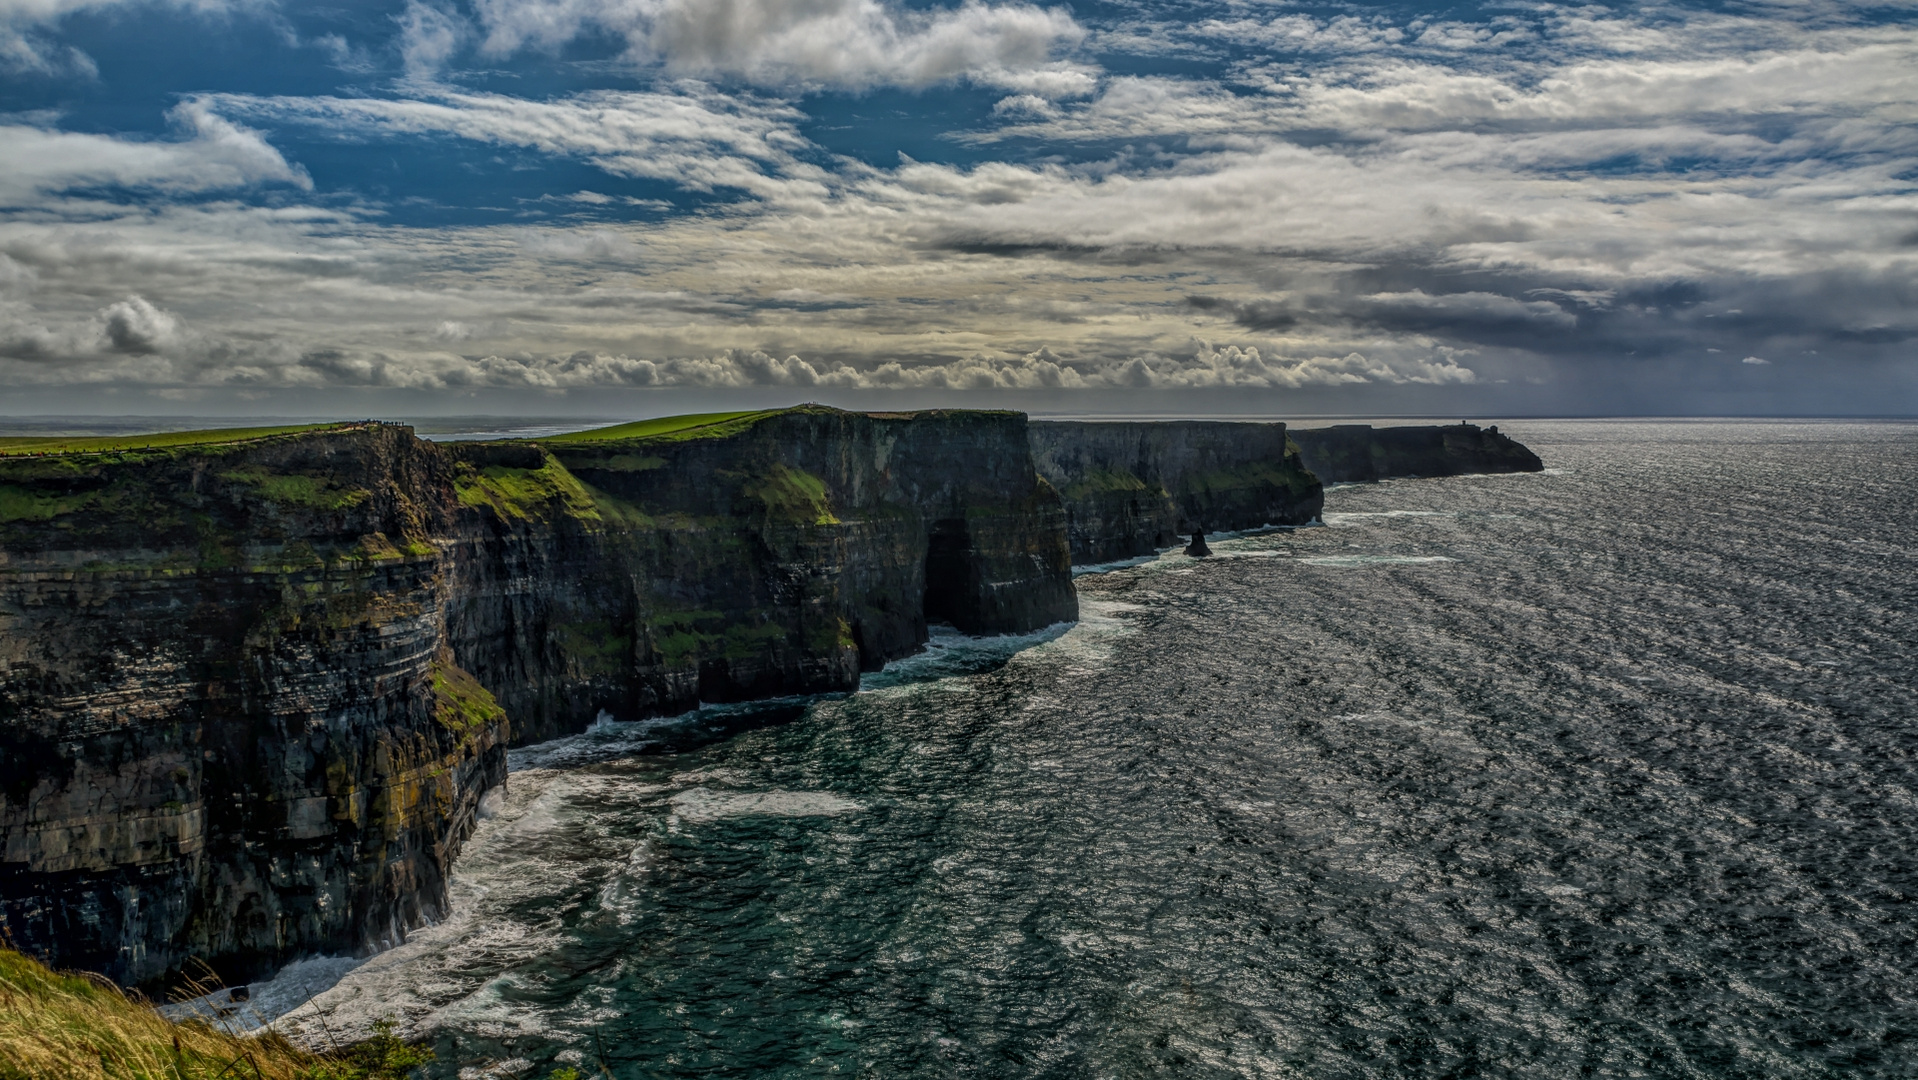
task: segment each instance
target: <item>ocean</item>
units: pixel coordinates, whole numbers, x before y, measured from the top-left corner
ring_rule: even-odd
[[[370,960],[299,964],[256,995],[333,985],[279,1022],[322,1045],[389,1015],[437,1048],[439,1077],[543,1077],[558,1064],[616,1077],[1910,1077],[1918,1068],[1918,425],[1883,422],[1515,422],[1501,426],[1542,455],[1546,473],[1391,482],[1329,490],[1323,527],[1214,539],[1208,560],[1175,555],[1081,574],[1082,622],[1017,639],[936,638],[926,653],[877,673],[854,695],[712,708],[681,718],[619,725],[523,750],[456,867],[453,916]]]

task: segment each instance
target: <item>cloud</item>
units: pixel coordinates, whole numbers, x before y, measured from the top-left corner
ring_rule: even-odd
[[[456,13],[440,5],[408,0],[403,13],[395,19],[401,27],[400,49],[405,70],[409,76],[416,79],[432,78],[455,55],[467,39],[469,31],[465,20]]]
[[[582,159],[615,176],[663,179],[697,191],[732,186],[772,197],[789,186],[770,177],[816,180],[822,174],[794,156],[810,144],[795,131],[801,115],[788,104],[722,93],[689,81],[659,91],[598,91],[547,101],[445,90],[414,98],[259,97],[215,94],[204,99],[222,111],[287,124],[310,125],[345,136],[399,138],[424,134],[442,134],[488,144],[526,148],[561,157]]]
[[[45,76],[77,76],[91,78],[99,73],[91,58],[74,48],[46,40],[41,33],[72,13],[126,5],[132,3],[154,3],[201,15],[218,14],[241,8],[256,6],[257,0],[0,0],[0,71]]]
[[[303,355],[285,379],[293,385],[316,373],[333,385],[388,386],[435,389],[516,388],[550,390],[605,388],[778,388],[858,390],[1238,389],[1285,389],[1377,383],[1471,383],[1477,376],[1450,356],[1380,359],[1353,352],[1342,356],[1266,357],[1256,348],[1198,346],[1181,358],[1157,354],[1074,365],[1047,349],[1016,357],[967,356],[942,363],[903,363],[894,359],[858,366],[842,362],[811,362],[795,354],[780,358],[763,350],[733,349],[713,356],[654,359],[581,351],[566,355],[486,355],[467,359],[438,354],[401,357],[385,354],[350,355],[331,350]]]
[[[1769,365],[1771,361],[1755,356],[1747,356],[1742,359],[1741,363],[1748,365]]]
[[[0,196],[14,206],[39,203],[68,190],[107,186],[183,194],[279,183],[310,191],[312,183],[305,170],[287,160],[255,131],[234,124],[212,113],[203,101],[189,100],[171,109],[169,116],[188,137],[173,141],[144,141],[100,135],[61,132],[21,125],[0,125],[0,141],[9,147],[9,161],[0,172]]]
[[[178,319],[158,309],[142,297],[136,295],[108,307],[101,314],[106,343],[113,351],[138,355],[158,352],[176,339],[179,328]]]
[[[171,140],[116,139],[18,123],[0,134],[24,151],[0,170],[0,375],[10,385],[118,383],[175,390],[367,387],[576,391],[653,387],[948,391],[1274,394],[1489,392],[1502,386],[1598,387],[1613,395],[1733,381],[1741,355],[1775,361],[1758,385],[1842,369],[1896,391],[1918,334],[1918,210],[1908,182],[1918,158],[1918,47],[1903,29],[1853,25],[1840,13],[1674,15],[1546,8],[1457,25],[1234,7],[1211,24],[1162,19],[1141,8],[1095,29],[1180,59],[1177,75],[1108,76],[1079,62],[1080,24],[1042,7],[967,5],[915,12],[851,0],[782,4],[553,0],[458,9],[419,0],[401,16],[412,81],[338,96],[202,95],[180,106]],[[998,105],[946,160],[872,165],[811,142],[810,103],[687,80],[534,99],[459,89],[450,65],[474,51],[542,71],[539,53],[608,32],[665,76],[688,73],[791,90],[964,82],[1001,89]],[[557,163],[555,187],[521,205],[562,215],[515,224],[388,225],[368,189],[327,193],[329,210],[253,191],[311,183],[256,128],[354,144],[451,138],[500,149],[500,169],[537,157],[598,169],[603,184]],[[630,181],[726,193],[679,212]],[[605,70],[567,60],[569,78]]]
[[[964,79],[1050,97],[1081,95],[1093,89],[1093,72],[1058,61],[1058,54],[1083,40],[1084,31],[1064,9],[1015,4],[991,5],[970,0],[955,8],[911,9],[865,0],[476,0],[475,7],[486,34],[482,49],[499,57],[527,48],[554,49],[593,29],[624,37],[630,57],[677,75],[737,79],[763,86],[865,88],[884,84],[917,88]]]

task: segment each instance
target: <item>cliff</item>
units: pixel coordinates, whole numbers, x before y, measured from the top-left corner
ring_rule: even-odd
[[[1222,531],[1307,524],[1319,514],[1323,501],[1321,481],[1304,466],[1282,423],[1194,422],[1032,422],[1028,428],[1036,468],[1061,494],[1074,563],[1098,563],[1142,555],[1184,543],[1194,530]]]
[[[1321,429],[1295,430],[1292,435],[1306,467],[1326,482],[1368,482],[1397,477],[1433,477],[1475,474],[1540,471],[1544,465],[1532,451],[1496,430],[1463,423],[1445,426],[1408,426],[1375,429],[1368,425],[1339,425]]]
[[[550,442],[434,446],[393,425],[359,424],[238,439],[0,459],[0,911],[12,942],[59,965],[97,970],[129,984],[164,982],[194,957],[241,981],[305,953],[366,950],[443,911],[446,873],[486,788],[503,781],[505,745],[580,730],[602,709],[624,719],[681,711],[699,702],[853,688],[860,670],[916,650],[936,620],[973,632],[1023,631],[1077,616],[1058,497],[1035,476],[1022,415],[1009,413],[850,414],[813,406],[674,427],[640,425]]]
[[[734,417],[686,430],[655,432],[640,424],[531,444],[471,444],[453,448],[461,503],[490,510],[482,527],[462,534],[464,574],[448,613],[448,634],[459,661],[500,697],[522,742],[562,735],[603,709],[620,718],[680,712],[699,703],[850,689],[860,673],[918,650],[932,621],[980,634],[1022,631],[1077,617],[1058,497],[1034,474],[1022,414],[962,411],[864,415],[807,407]]]

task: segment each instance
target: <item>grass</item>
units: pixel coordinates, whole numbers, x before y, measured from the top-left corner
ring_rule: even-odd
[[[780,518],[818,525],[840,524],[831,509],[827,490],[822,480],[812,474],[781,464],[775,464],[763,475],[755,478],[744,485],[742,492],[764,504],[769,514]]]
[[[273,427],[239,428],[156,433],[127,436],[45,436],[0,438],[0,456],[103,452],[225,444],[340,427],[345,425],[328,423]]]
[[[484,727],[504,719],[506,715],[492,694],[464,670],[448,662],[436,661],[430,667],[430,682],[434,697],[434,716],[437,723],[464,741],[478,734]]]
[[[323,1054],[304,1050],[271,1030],[249,1036],[233,1035],[197,1018],[174,1024],[136,995],[130,996],[99,976],[58,973],[11,949],[0,948],[0,1080],[404,1080],[415,1075],[416,1067],[436,1060],[433,1051],[401,1040],[391,1019],[374,1022],[371,1038]],[[545,1080],[587,1080],[577,1069],[562,1066],[547,1074]],[[610,1076],[603,1066],[593,1076]]]
[[[95,500],[97,493],[63,494],[30,489],[7,484],[0,484],[0,523],[31,521],[47,521],[59,516],[79,511]]]
[[[299,474],[273,474],[257,469],[231,471],[221,474],[223,479],[248,485],[270,502],[319,510],[338,511],[348,509],[372,498],[372,492],[362,488],[341,485],[328,478]]]
[[[1122,470],[1092,469],[1066,487],[1061,493],[1062,497],[1071,500],[1081,499],[1092,495],[1110,492],[1131,492],[1148,490],[1148,485],[1133,473]],[[1155,486],[1151,490],[1158,491],[1162,490]]]
[[[258,1038],[239,1038],[197,1021],[173,1024],[144,1003],[96,977],[59,974],[16,952],[0,949],[0,1078],[11,1080],[214,1080],[218,1077],[256,1077],[260,1080],[322,1080],[329,1063],[271,1033]]]
[[[763,419],[789,410],[788,409],[705,413],[663,417],[561,435],[540,440],[547,443],[582,443],[635,440],[655,440],[676,441],[734,434]]]
[[[455,491],[460,502],[468,507],[490,508],[503,519],[546,520],[549,510],[557,509],[576,519],[598,521],[601,516],[593,494],[557,460],[548,455],[539,469],[523,469],[500,465],[488,465],[477,468],[462,464],[455,475]]]

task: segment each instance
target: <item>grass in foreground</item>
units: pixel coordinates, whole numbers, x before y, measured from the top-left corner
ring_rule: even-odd
[[[373,1037],[336,1052],[314,1055],[270,1031],[250,1037],[232,1035],[196,1020],[173,1024],[147,1004],[98,977],[56,973],[18,952],[0,948],[0,1080],[406,1080],[416,1067],[435,1060],[432,1050],[409,1045],[395,1035],[391,1021],[375,1023]],[[562,1068],[548,1074],[547,1080],[587,1080],[576,1069]]]
[[[786,411],[781,409],[706,413],[663,417],[555,436],[539,440],[548,443],[571,443],[630,440],[668,437],[695,438],[730,433],[760,419]]]
[[[213,429],[120,436],[44,436],[0,438],[0,456],[30,454],[103,452],[231,443],[282,435],[332,428],[341,425],[328,423],[273,427]]]
[[[239,1038],[194,1021],[175,1025],[144,1004],[97,977],[58,974],[18,952],[0,950],[0,1078],[7,1080],[209,1080],[224,1076],[256,1077],[260,1080],[320,1080],[322,1061],[272,1034],[254,1039]]]

